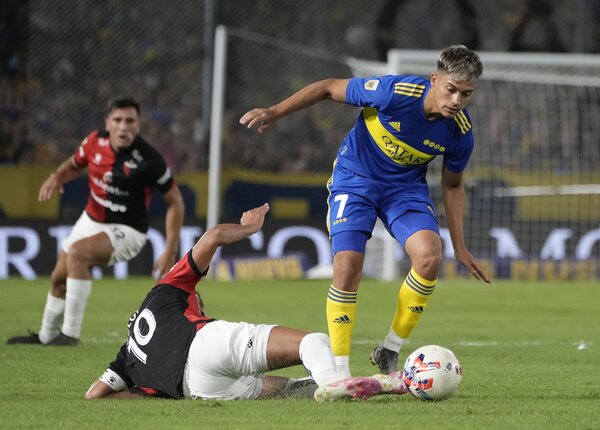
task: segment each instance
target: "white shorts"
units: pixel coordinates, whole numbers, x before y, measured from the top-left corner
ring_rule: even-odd
[[[147,235],[129,226],[123,224],[105,223],[100,223],[91,219],[88,214],[84,211],[73,227],[70,233],[63,241],[61,245],[63,251],[68,253],[70,246],[74,243],[80,240],[97,234],[103,232],[107,234],[114,249],[107,266],[111,266],[117,262],[128,261],[135,257],[141,250],[144,246],[147,240]]]
[[[185,397],[222,400],[245,399],[257,399],[263,387],[262,375],[268,371],[267,358],[267,345],[270,333],[275,325],[256,325],[243,322],[235,323],[217,320],[208,324],[198,331],[190,347],[183,380],[183,389]]]

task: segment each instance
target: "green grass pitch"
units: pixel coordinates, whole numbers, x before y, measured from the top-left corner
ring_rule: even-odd
[[[440,281],[429,307],[401,353],[401,361],[416,347],[425,344],[440,344],[455,351],[464,369],[463,382],[457,396],[447,401],[432,403],[419,401],[409,396],[381,396],[365,402],[355,401],[319,404],[311,400],[236,401],[230,402],[174,401],[157,399],[84,401],[83,395],[90,383],[102,373],[125,339],[126,322],[153,283],[148,278],[136,278],[126,281],[96,280],[85,318],[81,346],[74,348],[4,345],[8,337],[26,333],[27,328],[38,330],[49,279],[30,281],[15,279],[0,281],[0,428],[138,428],[325,429],[568,429],[600,429],[600,284],[596,282],[533,282],[497,281],[490,285],[468,280]],[[233,321],[268,322],[315,331],[325,331],[325,298],[329,282],[323,281],[217,283],[205,280],[199,287],[209,315]],[[351,361],[353,374],[372,374],[375,370],[368,361],[369,351],[387,332],[394,308],[398,284],[365,280],[361,285]],[[305,376],[301,366],[277,372],[286,376]]]

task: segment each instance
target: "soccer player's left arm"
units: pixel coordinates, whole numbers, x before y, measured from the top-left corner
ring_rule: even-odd
[[[135,387],[133,382],[126,374],[122,373],[123,369],[122,367],[125,359],[123,354],[127,347],[127,342],[121,348],[115,359],[100,377],[92,383],[85,394],[85,399],[89,400],[105,398],[120,399],[126,399],[146,396],[146,393]]]
[[[467,249],[464,243],[464,235],[463,220],[465,197],[465,193],[463,179],[463,173],[455,173],[444,167],[442,173],[442,189],[446,216],[456,259],[467,268],[474,277],[487,283],[491,282],[489,277],[483,269],[481,265],[478,261]]]
[[[229,223],[218,224],[206,231],[192,249],[192,259],[201,272],[204,272],[208,267],[218,247],[234,243],[248,237],[261,229],[263,225],[265,217],[270,208],[268,204],[266,203],[260,206],[243,213],[239,224]]]
[[[181,193],[177,185],[173,182],[172,187],[162,195],[167,205],[167,209],[165,219],[166,245],[164,251],[154,264],[152,271],[159,279],[165,275],[175,262],[179,239],[180,232],[184,217],[184,205]]]

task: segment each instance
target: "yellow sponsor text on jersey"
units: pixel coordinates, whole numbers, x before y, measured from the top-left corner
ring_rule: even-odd
[[[373,108],[363,108],[363,114],[367,128],[371,136],[380,149],[393,161],[398,164],[403,166],[420,165],[425,164],[433,159],[436,156],[419,151],[396,137],[382,125],[378,117],[377,110]]]

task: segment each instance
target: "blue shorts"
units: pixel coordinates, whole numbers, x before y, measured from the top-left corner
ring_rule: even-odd
[[[346,169],[335,166],[333,179],[329,185],[328,210],[327,226],[332,243],[333,254],[349,250],[364,253],[366,241],[370,238],[378,216],[382,221],[386,229],[404,246],[407,239],[418,230],[431,230],[439,234],[439,226],[435,216],[434,207],[428,195],[402,190],[391,189],[388,183],[377,181],[354,174]]]
[[[392,223],[391,230],[392,235],[404,248],[407,239],[413,234],[418,231],[425,230],[429,230],[433,231],[439,235],[439,227],[436,219],[431,213],[410,210],[406,212]],[[331,236],[332,246],[332,251],[334,255],[340,251],[356,251],[364,254],[367,240],[370,238],[370,233],[362,231],[357,231],[345,230]],[[390,231],[390,227],[386,228]]]

